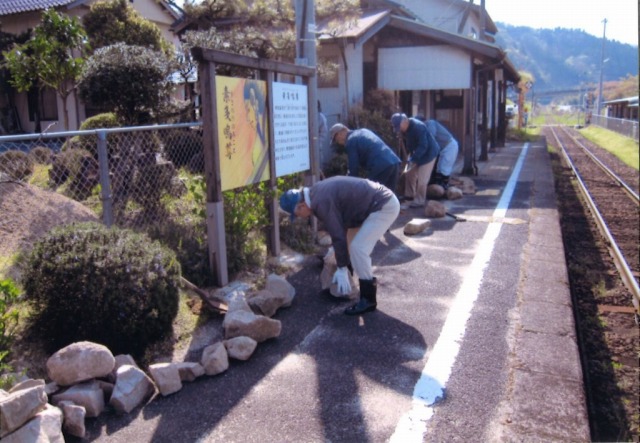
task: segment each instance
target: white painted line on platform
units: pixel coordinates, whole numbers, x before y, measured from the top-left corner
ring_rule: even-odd
[[[427,429],[427,423],[434,413],[433,405],[442,397],[465,332],[466,324],[476,299],[497,238],[503,223],[491,222],[477,249],[477,253],[470,267],[471,272],[467,274],[455,298],[437,341],[414,388],[412,404],[412,409],[401,418],[389,442],[396,443],[422,442]],[[527,142],[523,148],[496,208],[493,214],[494,220],[505,216],[529,147]]]

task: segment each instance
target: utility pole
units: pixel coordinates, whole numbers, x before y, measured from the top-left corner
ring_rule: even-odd
[[[481,6],[480,11],[480,16],[481,14],[480,21],[480,39],[481,41],[485,41],[486,23],[486,15],[485,0],[481,0],[480,5]],[[473,3],[473,0],[471,0],[471,3]]]
[[[297,45],[296,46],[296,64],[300,65],[304,65],[315,68],[317,63],[316,44],[315,0],[296,0],[295,4]],[[308,112],[311,137],[310,138],[312,154],[311,159],[311,170],[310,185],[316,182],[319,177],[319,166],[320,152],[318,144],[318,121],[317,98],[317,76],[310,78],[308,86],[309,100]]]
[[[607,21],[606,17],[603,21],[604,25],[603,33],[602,46],[601,57],[600,70],[599,89],[597,102],[596,113],[599,117],[601,112],[602,99],[603,87],[603,80],[604,58],[605,51],[606,31],[606,27]]]

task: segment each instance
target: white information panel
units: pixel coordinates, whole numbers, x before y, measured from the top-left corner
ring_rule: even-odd
[[[274,106],[273,113],[275,165],[276,177],[292,174],[310,169],[309,117],[307,90],[307,86],[296,84],[273,82],[273,100]]]

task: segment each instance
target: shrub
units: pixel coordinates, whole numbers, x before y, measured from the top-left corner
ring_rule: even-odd
[[[0,172],[8,175],[12,180],[24,180],[30,176],[33,172],[34,167],[34,163],[31,157],[25,152],[15,150],[11,150],[0,154]]]
[[[175,129],[161,133],[162,138],[164,142],[164,149],[166,158],[174,164],[178,168],[185,166],[190,164],[193,158],[203,152],[202,134],[188,129]]]
[[[53,151],[49,148],[45,146],[38,146],[31,150],[29,154],[33,161],[38,164],[47,165],[51,163],[53,155]]]
[[[145,228],[151,238],[156,239],[174,251],[181,265],[183,276],[191,282],[201,287],[212,286],[215,282],[209,267],[208,249],[205,223],[204,218],[184,217],[171,216]]]
[[[56,188],[65,183],[69,184],[64,190],[64,194],[69,197],[80,201],[84,200],[90,196],[94,187],[99,183],[99,170],[98,163],[88,151],[83,149],[68,149],[59,153],[54,157],[51,168],[49,171],[49,180],[51,188]]]
[[[395,150],[398,144],[398,142],[390,122],[390,116],[386,115],[381,111],[375,109],[371,109],[359,106],[355,106],[350,109],[348,120],[348,126],[351,128],[367,128],[375,133],[390,147]]]
[[[0,280],[0,373],[11,371],[11,367],[2,360],[8,355],[19,318],[19,314],[14,305],[19,297],[19,292],[14,283],[9,279]],[[0,378],[0,388],[2,388],[2,381]]]
[[[78,89],[81,99],[114,111],[126,125],[146,124],[155,113],[171,101],[171,92],[173,88],[170,78],[173,68],[170,61],[163,53],[155,51],[143,46],[130,46],[120,43],[97,49],[87,61],[78,85]]]
[[[180,267],[173,252],[142,234],[89,222],[55,228],[35,244],[25,263],[24,281],[25,297],[33,306],[34,318],[33,330],[47,339],[52,351],[76,341],[87,340],[103,344],[114,352],[141,355],[147,346],[170,332],[172,323],[178,311]]]
[[[81,125],[79,129],[82,130],[86,130],[112,128],[120,127],[121,125],[117,117],[114,113],[101,113],[86,119]],[[63,151],[71,149],[83,149],[91,153],[97,161],[98,157],[97,142],[98,140],[96,135],[90,134],[92,135],[85,135],[75,136],[67,140],[64,144],[62,149]],[[110,156],[115,155],[113,147],[118,145],[114,143],[107,143],[108,153]]]
[[[225,226],[228,266],[230,274],[238,272],[249,267],[261,265],[264,260],[265,255],[263,234],[270,223],[265,202],[270,194],[266,182],[261,183],[235,189],[224,192],[225,218]]]

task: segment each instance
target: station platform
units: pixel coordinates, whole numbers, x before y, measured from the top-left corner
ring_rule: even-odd
[[[490,153],[488,161],[477,162],[476,193],[454,201],[443,201],[449,212],[465,219],[435,218],[428,229],[413,236],[404,235],[403,228],[412,218],[425,218],[421,208],[404,208],[393,226],[375,248],[372,257],[378,284],[378,310],[359,317],[348,317],[342,312],[351,303],[333,299],[320,289],[321,259],[316,256],[283,259],[290,267],[286,277],[297,291],[292,305],[273,316],[282,322],[282,336],[261,343],[249,361],[233,362],[225,374],[197,379],[172,396],[154,400],[133,416],[101,416],[87,427],[90,441],[215,442],[512,442],[516,441],[573,442],[590,441],[588,415],[552,171],[545,140],[532,143],[511,143]],[[211,341],[222,339],[213,333]]]

